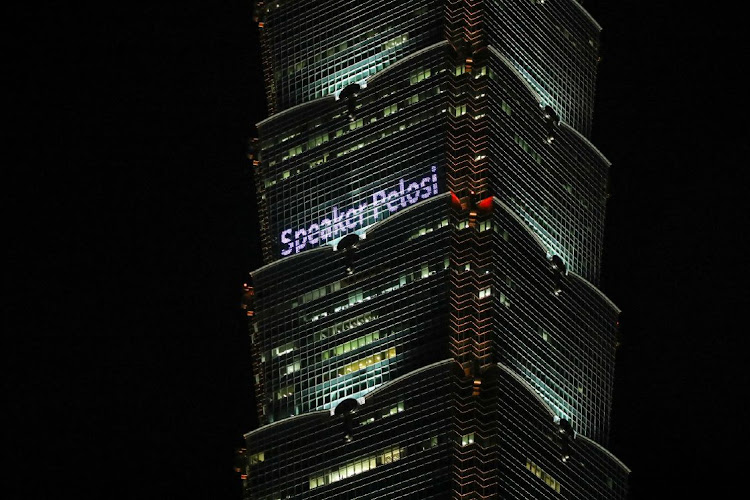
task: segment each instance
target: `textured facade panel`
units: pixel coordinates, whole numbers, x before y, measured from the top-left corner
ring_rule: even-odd
[[[450,478],[451,452],[456,434],[451,422],[453,385],[455,381],[456,362],[448,360],[407,375],[360,400],[346,399],[334,412],[324,411],[291,418],[247,434],[245,499],[309,498],[313,499],[350,498],[386,499],[404,496],[415,498],[450,498]]]
[[[567,268],[598,284],[602,252],[609,163],[584,139],[557,121],[536,99],[511,66],[490,47],[488,61],[490,76],[488,85],[490,133],[488,152],[491,191],[524,220],[541,238],[549,254],[561,256]]]
[[[498,313],[493,327],[495,359],[509,367],[530,383],[560,418],[568,420],[575,431],[606,444],[612,402],[614,365],[619,311],[595,292],[589,284],[547,259],[537,239],[507,208],[498,203],[494,208],[491,220],[493,227],[493,286],[497,289],[492,299],[497,302]]]
[[[264,245],[264,256],[267,262],[325,244],[330,244],[352,232],[362,234],[367,227],[397,212],[445,191],[443,178],[444,128],[441,124],[447,105],[445,101],[447,72],[444,62],[446,47],[441,44],[416,58],[395,66],[361,90],[357,85],[339,101],[330,100],[299,107],[260,125],[261,162],[256,177],[260,204],[268,238]]]
[[[519,498],[622,499],[626,497],[628,469],[608,453],[585,438],[579,436],[562,421],[550,414],[550,409],[543,404],[530,388],[521,382],[509,368],[500,365],[494,373],[488,373],[488,377],[497,387],[497,434],[501,450],[500,455],[499,473],[501,477],[499,498]]]
[[[446,356],[447,289],[449,260],[447,251],[448,225],[448,203],[445,195],[421,203],[371,228],[364,239],[347,248],[335,252],[328,246],[261,269],[252,274],[255,287],[253,348],[256,364],[258,399],[263,402],[261,421],[268,422],[314,410],[331,408],[343,399],[360,397],[400,375]]]
[[[246,462],[244,466],[245,499],[265,500],[287,498],[354,498],[371,499],[404,498],[447,499],[464,495],[514,499],[545,498],[579,499],[583,498],[624,499],[628,470],[605,450],[567,427],[535,393],[533,389],[503,365],[489,367],[481,376],[482,390],[476,391],[476,381],[466,377],[454,360],[444,360],[414,371],[361,398],[344,400],[333,411],[321,411],[283,420],[247,434]]]
[[[561,118],[588,137],[592,127],[596,70],[599,59],[599,26],[575,0],[483,0],[486,8],[487,43],[495,47],[508,58],[519,72],[540,95],[543,104],[551,106]]]
[[[272,113],[321,97],[337,94],[349,84],[361,82],[409,54],[442,40],[442,2],[435,0],[417,0],[410,2],[387,0],[376,0],[367,3],[367,9],[357,0],[281,0],[262,3],[259,13],[262,40],[265,47],[263,60],[266,77],[268,101]]]

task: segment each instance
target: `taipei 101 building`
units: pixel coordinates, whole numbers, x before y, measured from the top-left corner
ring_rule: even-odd
[[[257,124],[259,137],[251,149],[258,198],[263,266],[251,272],[244,302],[250,321],[254,389],[260,426],[246,434],[239,468],[245,499],[626,499],[629,469],[607,449],[612,403],[619,309],[599,288],[610,162],[590,140],[601,27],[578,0],[279,0],[255,4],[269,116]]]

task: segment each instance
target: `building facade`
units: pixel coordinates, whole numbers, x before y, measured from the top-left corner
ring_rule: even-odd
[[[628,469],[607,451],[619,309],[598,289],[609,161],[589,142],[600,26],[575,0],[375,1],[366,4],[353,0],[284,0],[256,5],[270,116],[258,124],[259,138],[253,152],[265,266],[253,271],[247,306],[250,317],[255,391],[261,427],[247,434],[241,468],[246,499],[327,498],[625,498]]]

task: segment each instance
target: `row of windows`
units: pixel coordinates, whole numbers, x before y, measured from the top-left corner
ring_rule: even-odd
[[[366,457],[362,457],[333,469],[327,470],[310,477],[309,482],[309,488],[312,489],[326,485],[366,472],[379,466],[385,465],[400,460],[406,450],[398,446],[394,446],[385,449],[374,455]]]
[[[373,75],[389,66],[394,58],[401,55],[408,39],[408,35],[403,35],[396,39],[389,41],[392,47],[379,53],[373,55],[366,60],[354,65],[344,68],[339,71],[308,86],[315,89],[314,97],[318,98],[338,92],[353,83],[360,83],[369,76]],[[415,42],[409,45],[415,45]]]
[[[471,66],[466,64],[462,64],[455,67],[454,76],[459,76],[465,73],[470,73],[474,74],[474,79],[478,79],[482,76],[486,76],[489,72],[488,68],[485,66],[479,67],[474,70],[472,70]]]
[[[433,226],[423,227],[416,230],[408,237],[408,240],[412,240],[418,238],[443,227],[447,227],[449,223],[448,219],[444,219],[439,222]]]
[[[265,308],[262,314],[272,316],[317,300],[348,287],[354,284],[362,282],[368,282],[372,278],[383,271],[382,265],[365,273],[335,281],[308,292],[298,297],[269,308]],[[352,304],[351,299],[352,296],[350,292],[350,305]]]
[[[360,359],[346,365],[334,371],[324,374],[323,380],[333,380],[336,378],[345,376],[367,368],[389,359],[395,358],[397,354],[397,347],[392,347],[384,351]],[[282,400],[294,395],[296,391],[295,385],[291,384],[278,389],[275,395],[277,400]]]
[[[307,167],[312,169],[322,165],[333,155],[338,158],[363,148],[375,142],[388,137],[420,123],[431,120],[442,113],[444,109],[437,109],[413,116],[409,119],[394,124],[386,129],[361,139],[358,143],[339,150],[321,152],[321,156],[313,158],[307,163]],[[439,93],[440,89],[436,87],[428,91],[423,92],[405,100],[402,107],[397,103],[384,108],[383,115],[388,116],[408,106]],[[294,147],[269,162],[270,167],[311,149],[309,145],[302,144]],[[264,178],[263,187],[268,188],[301,172],[300,167],[293,171],[289,170]],[[350,130],[358,129],[365,124],[364,119],[359,119],[346,127]],[[314,144],[319,145],[329,141],[321,139],[329,133],[324,133],[314,138]],[[346,129],[340,129],[332,133],[337,138],[347,134]],[[366,123],[372,123],[378,120],[374,117],[370,117]]]
[[[315,364],[320,363],[362,348],[395,335],[400,339],[408,336],[413,325],[418,321],[410,317],[409,319],[387,326],[373,332],[321,352],[317,349],[308,353],[303,362],[301,357],[294,358],[293,362],[279,368],[280,377],[296,373],[301,368],[313,368]],[[321,373],[322,367],[318,366],[318,377],[311,372],[305,380],[312,385],[319,385],[331,379],[331,373]],[[339,363],[343,364],[343,360],[339,360]],[[335,379],[337,374],[333,373]]]
[[[558,493],[560,493],[560,483],[551,476],[545,472],[532,462],[527,460],[526,464],[526,468],[534,474],[539,478],[543,480],[547,485]]]
[[[382,413],[381,418],[386,418],[390,416],[395,415],[404,411],[405,407],[404,405],[404,401],[399,401],[397,404],[390,408],[386,410]]]
[[[497,225],[493,225],[491,220],[484,220],[486,221],[481,221],[475,226],[479,232],[482,232],[490,230],[496,232],[494,233],[500,234],[505,241],[509,241],[510,236],[507,230],[503,230]],[[468,220],[463,220],[458,222],[455,226],[457,230],[462,230],[471,227]]]
[[[341,113],[336,115],[314,118],[311,119],[303,126],[296,127],[290,131],[287,126],[283,128],[282,135],[271,136],[265,139],[261,142],[261,148],[263,152],[267,152],[276,146],[293,139],[301,135],[306,131],[313,131],[324,123],[331,123],[342,117]],[[376,92],[370,92],[358,100],[357,109],[374,102],[378,102],[394,93],[391,86]],[[339,137],[346,132],[346,127],[332,132],[327,132],[323,133],[315,140],[308,140],[308,148],[316,147],[334,137]],[[409,78],[410,86],[418,83],[432,76],[435,71],[431,68],[420,68],[411,72]],[[272,166],[276,164],[276,161],[270,161],[267,165]],[[436,72],[439,73],[446,71],[443,69]],[[425,98],[422,96],[419,100]]]
[[[293,362],[287,365],[280,368],[280,376],[283,376],[295,373],[301,369],[301,359],[298,357],[293,360]]]
[[[410,73],[410,84],[413,85],[431,77],[431,68],[420,68]]]
[[[321,360],[325,361],[333,357],[341,355],[368,345],[381,339],[380,331],[373,332],[347,342],[340,344],[329,350],[324,351],[321,355]]]
[[[297,155],[304,151],[312,149],[328,141],[331,137],[338,138],[362,127],[367,123],[373,123],[377,121],[376,115],[365,120],[365,118],[360,118],[349,123],[347,127],[339,129],[334,132],[325,132],[317,135],[309,140],[306,149],[304,144],[298,145],[288,150],[287,154],[280,157],[280,161],[284,161]],[[399,103],[392,104],[384,108],[382,116],[386,117],[408,106],[429,98],[440,93],[440,87],[435,87],[431,89],[414,95]],[[289,178],[288,172],[283,172],[282,179]],[[268,178],[264,181],[266,185],[272,185]],[[346,153],[339,152],[336,156],[341,156]]]
[[[445,257],[442,267],[438,264],[429,265],[425,263],[421,264],[419,268],[412,272],[401,274],[398,279],[385,284],[375,289],[362,293],[362,297],[353,303],[346,302],[334,307],[332,313],[339,313],[360,302],[373,299],[377,297],[394,291],[415,281],[425,278],[449,267],[449,258]],[[301,318],[303,323],[314,322],[328,316],[330,308],[325,309],[327,310],[312,313]]]
[[[397,351],[395,347],[392,347],[387,350],[358,360],[339,369],[335,372],[336,376],[343,376],[366,368],[372,365],[380,362],[384,360],[396,357]]]
[[[405,43],[409,38],[408,33],[403,34],[391,39],[387,41],[383,44],[382,49],[385,51],[393,49]]]
[[[321,353],[312,355],[306,359],[307,364],[303,367],[311,367],[313,363],[319,363],[348,353],[389,337],[396,334],[407,334],[409,330],[408,324],[414,320],[410,320],[368,334],[361,337],[334,347],[333,349],[326,350]],[[340,372],[350,366],[362,364],[358,361],[349,365],[344,365],[342,369],[337,372],[326,373],[316,377],[311,373],[307,379],[308,384],[318,385],[338,377]],[[280,378],[294,373],[300,370],[301,362],[301,357],[296,357],[293,362],[285,366],[279,368]],[[395,356],[387,356],[389,359]],[[380,360],[375,357],[376,362]],[[366,362],[364,366],[369,366]],[[284,391],[285,395],[289,391]],[[383,358],[382,352],[380,358]],[[352,371],[345,373],[354,373]],[[390,351],[386,351],[390,355]]]
[[[294,350],[298,347],[297,342],[293,341],[284,344],[273,349],[272,350],[272,359],[277,357],[282,356]]]
[[[306,130],[313,130],[318,126],[322,124],[323,119],[319,118],[308,122],[303,126],[297,127],[290,133],[288,128],[282,131],[283,136],[272,136],[267,138],[262,141],[262,150],[266,152],[272,149],[274,145],[281,144],[286,141],[298,136]],[[358,109],[371,102],[376,102],[388,97],[393,91],[391,86],[378,92],[370,92],[359,100]],[[421,68],[411,73],[409,77],[409,81],[417,82],[421,81],[427,77],[426,75],[433,76],[434,70],[430,68]],[[272,159],[266,163],[271,166],[277,163],[277,160],[281,159],[283,155],[279,155],[278,159]],[[334,117],[326,117],[324,121],[331,121],[342,116],[338,115]],[[342,129],[336,132],[335,136],[338,137],[346,130]],[[335,137],[332,131],[329,139]],[[420,100],[425,96],[422,96],[418,99]],[[444,71],[445,70],[441,70],[437,73]]]
[[[379,316],[377,312],[371,312],[367,312],[349,319],[342,321],[314,333],[314,341],[319,341],[360,326],[374,320],[377,320]]]

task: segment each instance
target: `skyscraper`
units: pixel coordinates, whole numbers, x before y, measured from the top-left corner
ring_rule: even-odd
[[[282,0],[256,4],[270,116],[258,124],[259,136],[254,157],[265,265],[253,272],[246,307],[251,318],[252,354],[260,428],[248,433],[242,471],[246,498],[625,498],[628,469],[607,450],[619,309],[598,289],[609,162],[588,139],[591,126],[600,26],[575,0],[377,1],[333,0]]]

